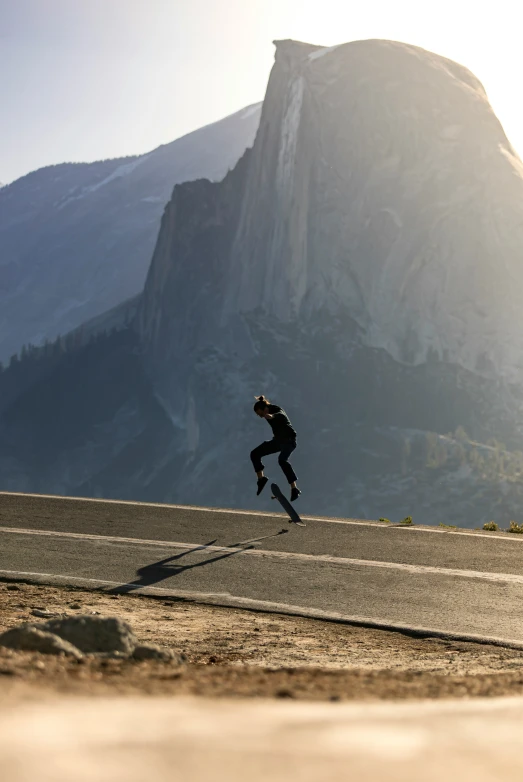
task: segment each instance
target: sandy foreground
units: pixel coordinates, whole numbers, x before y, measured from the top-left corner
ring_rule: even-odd
[[[79,660],[0,648],[0,704],[50,698],[57,695],[193,695],[213,697],[255,697],[339,701],[349,700],[439,698],[523,694],[523,652],[487,645],[428,639],[413,639],[405,635],[314,620],[194,604],[186,601],[123,595],[118,596],[73,588],[14,583],[0,583],[0,631],[25,621],[43,621],[31,612],[45,610],[58,614],[84,614],[96,612],[103,616],[118,616],[129,622],[141,642],[163,645],[185,655],[186,663],[89,658]]]

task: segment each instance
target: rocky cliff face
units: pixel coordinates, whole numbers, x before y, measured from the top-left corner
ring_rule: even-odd
[[[252,181],[247,185],[253,201],[246,206],[235,242],[238,291],[229,300],[260,307],[277,318],[310,317],[319,311],[349,311],[360,327],[365,344],[384,348],[395,360],[419,365],[431,354],[480,373],[520,378],[522,320],[518,301],[523,275],[518,248],[523,237],[519,215],[523,183],[521,163],[510,147],[479,83],[469,72],[454,63],[412,47],[390,42],[367,41],[307,54],[283,44],[281,57],[287,76],[284,86],[274,83],[272,99],[280,102],[280,117],[265,112],[253,156]],[[253,234],[270,205],[276,205],[273,227],[253,249]],[[271,142],[278,151],[267,170],[265,149]],[[252,285],[253,268],[262,276]]]
[[[523,268],[520,261],[523,170],[488,102],[480,82],[462,66],[414,47],[387,41],[362,41],[327,50],[286,40],[279,43],[254,147],[221,184],[198,182],[176,188],[165,215],[143,295],[138,324],[150,370],[166,409],[184,434],[191,431],[189,453],[213,451],[216,437],[233,450],[250,428],[247,419],[231,439],[226,413],[260,389],[277,394],[291,408],[321,407],[329,412],[312,414],[329,431],[332,416],[343,422],[349,442],[353,425],[371,421],[444,432],[462,423],[479,439],[501,434],[505,441],[513,436],[520,406],[517,386],[522,372],[523,320],[519,305]],[[331,460],[347,459],[341,443],[331,449]],[[303,411],[302,430],[318,433]]]
[[[484,514],[511,513],[520,506],[523,440],[520,431],[523,319],[518,300],[523,281],[520,253],[523,219],[523,173],[478,80],[461,66],[415,47],[387,41],[364,41],[327,49],[287,41],[279,42],[255,143],[221,182],[197,181],[177,186],[165,211],[144,291],[136,306],[136,343],[129,349],[147,370],[147,403],[133,402],[132,432],[122,433],[122,417],[103,421],[104,438],[112,430],[119,457],[110,462],[104,444],[104,469],[75,484],[80,493],[250,507],[266,503],[256,499],[248,451],[271,432],[252,413],[253,394],[264,393],[287,408],[300,438],[294,461],[305,490],[301,507],[306,512],[375,516],[422,515],[420,520],[477,525]],[[69,453],[68,470],[80,476],[85,453],[80,439]],[[59,462],[42,458],[41,467],[51,484],[60,477]],[[84,436],[94,450],[98,435],[91,429]],[[17,469],[23,474],[25,457],[17,450]],[[17,427],[2,435],[14,443]],[[24,420],[23,407],[17,406],[17,421]],[[144,464],[136,443],[143,443]]]
[[[158,232],[161,215],[176,183],[205,177],[212,180],[220,180],[254,140],[261,107],[257,104],[141,156],[86,164],[65,164],[41,169],[3,188],[0,195],[0,360],[6,360],[25,343],[39,344],[71,329],[141,292]]]
[[[279,42],[256,141],[247,165],[233,174],[234,183],[208,190],[217,205],[212,215],[191,206],[191,227],[180,228],[187,245],[189,229],[194,237],[193,249],[214,218],[228,236],[227,245],[215,265],[226,280],[219,289],[209,286],[214,302],[211,332],[239,314],[261,310],[276,322],[313,319],[317,313],[349,313],[359,328],[364,344],[383,349],[398,362],[421,365],[429,356],[454,363],[485,376],[520,380],[523,364],[523,319],[519,300],[523,284],[521,203],[523,194],[523,167],[509,144],[478,80],[457,64],[411,46],[385,41],[363,41],[326,50],[291,42]],[[180,227],[175,215],[193,196],[187,188],[176,192],[155,254],[144,298],[143,333],[148,334],[159,307],[148,308],[162,267],[165,275],[180,275],[185,261],[176,249]],[[227,227],[219,215],[226,207],[230,187],[243,195]],[[177,287],[177,296],[185,300],[188,283]],[[190,321],[174,317],[177,329]],[[165,247],[165,232],[170,235],[170,248]],[[199,278],[207,283],[204,268]]]

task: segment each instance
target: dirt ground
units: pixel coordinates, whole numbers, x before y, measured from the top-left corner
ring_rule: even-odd
[[[159,644],[184,654],[187,661],[181,665],[171,662],[101,659],[87,656],[79,660],[0,648],[0,705],[23,699],[40,699],[60,694],[91,695],[131,694],[271,697],[322,700],[436,698],[523,694],[523,653],[493,646],[428,639],[416,639],[400,634],[313,620],[193,604],[189,602],[127,595],[118,596],[72,588],[0,582],[0,632],[23,621],[45,621],[31,612],[44,610],[58,614],[79,614],[98,613],[103,616],[118,616],[128,621],[141,642]]]

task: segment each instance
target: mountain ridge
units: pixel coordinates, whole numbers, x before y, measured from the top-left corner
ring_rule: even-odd
[[[0,201],[0,360],[5,360],[25,343],[40,344],[70,330],[140,292],[154,245],[161,215],[176,183],[203,176],[221,179],[255,137],[260,104],[254,104],[231,115],[142,155],[88,163],[66,163],[37,170],[1,189]]]

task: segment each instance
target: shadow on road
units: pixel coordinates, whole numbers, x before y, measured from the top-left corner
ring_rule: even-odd
[[[204,560],[189,564],[173,564],[190,555],[204,550],[216,544],[217,539],[193,548],[144,566],[136,570],[137,578],[133,581],[106,591],[110,594],[115,593],[129,592],[147,586],[151,586],[189,570],[209,565],[255,548],[253,544],[272,537],[285,534],[289,531],[283,528],[280,532],[250,540],[229,544],[223,548],[233,550],[221,552],[216,555]]]

